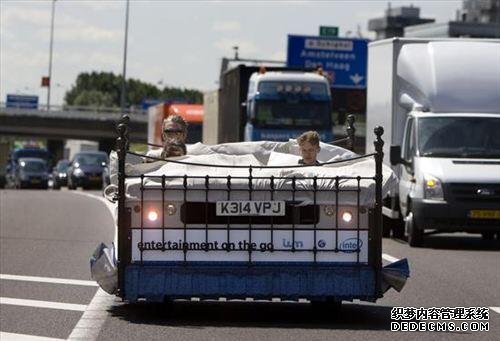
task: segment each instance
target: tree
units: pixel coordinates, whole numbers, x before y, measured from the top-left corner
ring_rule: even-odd
[[[101,91],[93,90],[82,90],[76,97],[72,105],[79,106],[86,106],[109,107],[113,107],[114,105],[112,96],[108,93],[105,93]]]
[[[120,103],[122,77],[116,75],[111,72],[97,72],[87,73],[85,72],[78,75],[75,84],[65,95],[65,101],[67,105],[79,105],[119,107]],[[189,103],[202,103],[203,99],[203,95],[200,91],[193,89],[184,89],[171,87],[167,87],[160,89],[152,84],[133,79],[127,79],[126,85],[127,89],[127,96],[126,100],[127,106],[139,106],[146,99],[171,100],[176,100],[185,101]]]

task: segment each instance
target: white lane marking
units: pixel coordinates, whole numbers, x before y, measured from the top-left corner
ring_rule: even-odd
[[[92,341],[97,339],[101,329],[108,315],[108,311],[115,301],[115,296],[108,294],[99,288],[97,292],[73,330],[67,340],[85,340]]]
[[[83,280],[68,279],[58,278],[47,277],[29,276],[12,275],[6,274],[0,274],[0,279],[3,280],[24,281],[33,282],[45,283],[60,284],[77,285],[82,286],[90,286],[95,287],[99,285],[95,281]]]
[[[393,263],[394,262],[399,261],[399,259],[384,253],[382,253],[382,258],[389,262]]]
[[[499,314],[500,314],[500,307],[490,307],[490,309]]]
[[[61,341],[65,339],[45,337],[31,335],[12,333],[0,332],[0,340],[5,341]]]
[[[19,299],[14,298],[0,297],[0,304],[9,305],[22,306],[42,308],[57,309],[63,310],[80,311],[85,311],[87,305],[64,303],[54,302],[37,300]]]

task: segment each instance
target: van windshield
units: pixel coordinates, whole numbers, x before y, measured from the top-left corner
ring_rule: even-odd
[[[491,117],[426,117],[419,119],[418,138],[418,144],[420,156],[433,157],[477,158],[500,158],[500,118]]]
[[[22,158],[29,158],[27,157],[34,158],[40,158],[46,160],[49,158],[49,154],[47,150],[41,149],[19,149],[14,152],[13,156],[14,160],[16,160]]]
[[[46,166],[45,163],[36,161],[22,161],[21,164],[22,169],[27,172],[43,172],[46,170]]]
[[[77,162],[81,165],[86,166],[101,165],[104,163],[108,164],[107,163],[107,156],[104,154],[80,154],[75,157],[75,162]]]

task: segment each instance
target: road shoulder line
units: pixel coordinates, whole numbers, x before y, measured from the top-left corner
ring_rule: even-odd
[[[392,263],[398,261],[399,261],[399,259],[385,253],[382,253],[382,258],[387,261]]]
[[[99,288],[97,292],[71,333],[67,340],[85,340],[92,341],[97,339],[101,329],[107,318],[109,308],[114,304],[115,296],[108,294]]]

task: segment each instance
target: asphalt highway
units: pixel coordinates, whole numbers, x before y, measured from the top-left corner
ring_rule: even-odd
[[[314,309],[307,303],[225,302],[177,302],[172,306],[161,304],[125,304],[112,297],[106,297],[105,309],[88,317],[99,297],[98,287],[90,280],[89,257],[99,242],[111,243],[114,234],[113,217],[99,192],[66,191],[2,190],[0,194],[0,339],[55,340],[73,338],[107,340],[327,340],[335,339],[356,340],[422,340],[500,340],[500,309],[489,311],[489,332],[390,332],[391,308],[396,307],[500,307],[500,244],[496,241],[484,241],[478,236],[463,234],[434,235],[428,237],[423,248],[410,248],[403,240],[383,239],[383,251],[385,260],[408,258],[412,275],[401,293],[391,290],[375,304],[362,302],[344,303],[341,312],[334,315]],[[74,333],[83,326],[92,331],[87,334]]]

